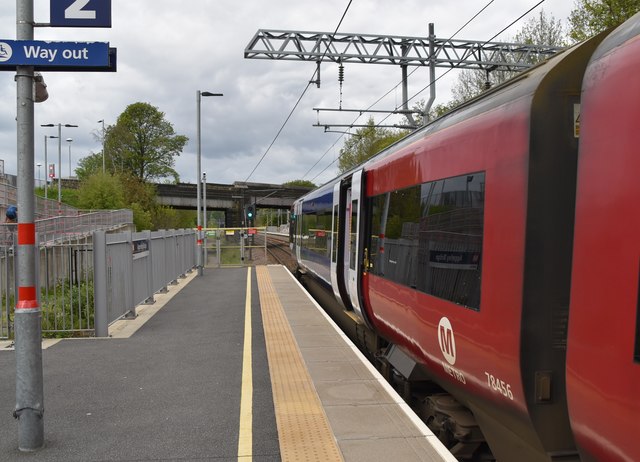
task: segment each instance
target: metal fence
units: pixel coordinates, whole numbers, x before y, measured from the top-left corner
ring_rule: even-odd
[[[194,230],[172,230],[153,232],[106,234],[103,230],[93,234],[94,285],[95,301],[95,336],[108,336],[108,325],[124,317],[135,317],[135,306],[144,303],[153,303],[154,294],[166,291],[168,285],[175,282],[196,266],[196,234]]]
[[[15,296],[14,260],[13,256],[14,254],[12,245],[8,246],[0,246],[0,290],[2,295],[0,305],[0,339],[9,337],[12,312],[9,307],[15,306],[14,300]]]
[[[47,228],[50,232],[38,233],[37,279],[39,303],[42,309],[42,323],[43,335],[50,336],[106,335],[110,323],[128,314],[135,315],[135,305],[152,301],[155,293],[160,292],[195,266],[196,250],[195,230],[177,230],[152,232],[107,234],[105,230],[90,233],[89,222],[98,223],[95,217],[64,226],[60,224]],[[12,321],[16,290],[16,261],[13,243],[16,234],[10,226],[1,225],[4,241],[0,248],[0,338],[11,338]],[[117,225],[106,223],[104,228],[117,228]]]
[[[65,204],[49,199],[45,199],[39,196],[35,196],[35,207],[34,214],[36,220],[53,217],[62,216],[78,216],[87,212]],[[15,177],[10,176],[3,178],[0,174],[0,210],[4,218],[5,209],[10,205],[17,205],[17,189],[14,183]],[[55,197],[57,194],[57,188],[50,188],[50,197]]]
[[[93,321],[93,278],[92,245],[90,235],[69,235],[65,238],[48,239],[44,236],[38,236],[38,251],[36,259],[36,277],[38,301],[42,311],[42,329],[45,336],[81,335],[92,331]],[[1,314],[0,325],[0,338],[9,338],[12,332],[13,310],[15,306],[17,286],[16,263],[17,257],[13,243],[16,237],[14,232],[4,237],[0,250],[0,288],[2,296],[0,310]]]
[[[265,227],[254,227],[252,228],[227,228],[205,229],[204,266],[214,266],[218,267],[233,266],[244,266],[254,264],[256,260],[264,261],[267,256],[267,252],[266,239],[264,239]]]

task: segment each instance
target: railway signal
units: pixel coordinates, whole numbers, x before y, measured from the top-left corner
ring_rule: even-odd
[[[249,226],[253,225],[254,219],[255,210],[255,206],[253,204],[246,206],[246,213],[247,225]]]

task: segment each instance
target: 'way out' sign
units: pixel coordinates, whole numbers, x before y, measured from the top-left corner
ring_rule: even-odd
[[[0,67],[31,66],[41,69],[49,67],[90,68],[109,68],[109,42],[57,42],[35,41],[16,41],[0,39]]]

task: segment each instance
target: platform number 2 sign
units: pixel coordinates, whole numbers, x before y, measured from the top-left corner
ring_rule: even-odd
[[[90,0],[75,0],[70,6],[65,9],[65,19],[91,19],[95,20],[97,15],[95,10],[84,10]]]
[[[56,27],[111,27],[111,0],[50,0],[50,15],[51,26]]]

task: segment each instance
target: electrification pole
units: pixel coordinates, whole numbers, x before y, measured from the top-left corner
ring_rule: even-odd
[[[42,363],[41,332],[41,309],[38,303],[35,273],[36,241],[34,218],[34,101],[33,97],[34,71],[33,66],[17,66],[16,78],[17,86],[17,157],[18,167],[17,200],[19,218],[17,250],[17,302],[15,308],[16,396],[16,406],[14,414],[19,423],[19,450],[24,451],[35,451],[43,446],[44,440],[43,368]],[[33,0],[17,0],[17,40],[33,40]]]
[[[201,137],[201,97],[223,96],[223,93],[213,93],[206,91],[197,90],[197,171],[196,175],[197,195],[197,270],[197,276],[203,276],[203,244],[202,227],[201,214],[202,210],[201,205],[202,190],[201,169],[201,146],[202,142]]]
[[[197,269],[197,276],[203,276],[202,257],[202,240],[201,209],[201,103],[202,93],[199,89],[197,92],[197,171],[196,175],[197,191]]]

